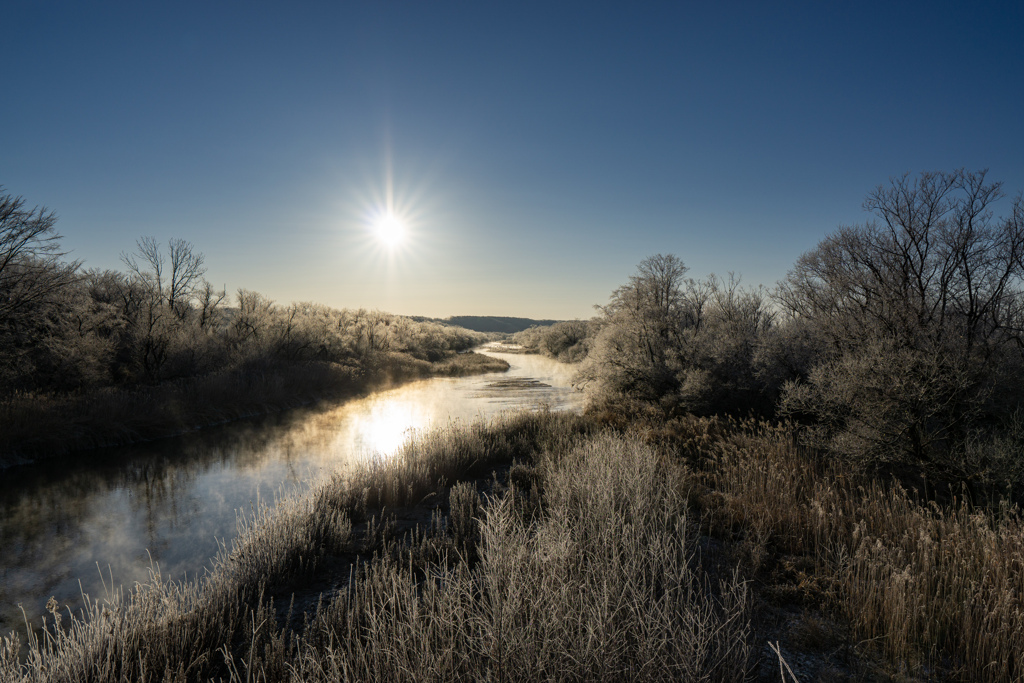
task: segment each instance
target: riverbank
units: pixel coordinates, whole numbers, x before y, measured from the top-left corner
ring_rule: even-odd
[[[403,382],[435,376],[455,377],[508,370],[506,361],[474,352],[451,353],[432,363],[403,353],[381,353],[360,367],[320,361],[290,362],[253,362],[234,369],[156,386],[93,390],[76,394],[15,394],[0,400],[0,469],[73,452],[163,438],[210,426],[305,405],[322,400],[339,400],[386,388]]]
[[[374,462],[345,477],[336,476],[311,493],[257,509],[245,523],[231,551],[220,554],[210,574],[188,583],[164,582],[159,576],[127,593],[119,591],[89,604],[86,615],[71,616],[54,603],[46,634],[32,640],[25,665],[18,664],[18,641],[9,639],[0,644],[0,680],[332,680],[506,680],[628,678],[651,680],[717,674],[721,680],[736,680],[746,667],[746,592],[734,575],[721,584],[692,561],[698,543],[686,515],[685,486],[656,450],[634,438],[599,432],[593,421],[573,413],[523,412],[467,427],[435,430],[409,443],[393,458]]]
[[[952,680],[1015,681],[1024,670],[1020,567],[1024,559],[1024,524],[1017,510],[989,511],[919,502],[894,483],[881,485],[795,445],[789,426],[693,417],[657,422],[639,420],[620,430],[595,415],[522,411],[481,423],[422,433],[393,456],[323,482],[308,493],[258,507],[242,521],[238,537],[201,579],[178,583],[155,576],[130,591],[113,591],[74,616],[53,600],[46,633],[32,638],[27,659],[20,661],[18,638],[0,643],[0,681],[234,680],[293,681],[362,680],[779,680],[780,666],[791,666],[798,680]]]

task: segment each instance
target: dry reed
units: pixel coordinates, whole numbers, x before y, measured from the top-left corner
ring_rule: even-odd
[[[934,677],[940,674],[971,681],[1018,681],[1024,678],[1024,524],[1017,509],[1005,505],[995,510],[976,509],[960,499],[944,505],[919,501],[895,482],[885,483],[859,476],[836,462],[827,462],[796,446],[788,428],[746,425],[718,437],[705,451],[714,455],[702,470],[708,487],[702,499],[712,525],[727,525],[744,533],[751,545],[769,545],[778,552],[808,556],[814,560],[818,584],[828,602],[843,613],[864,645],[878,648],[896,667],[910,674]]]

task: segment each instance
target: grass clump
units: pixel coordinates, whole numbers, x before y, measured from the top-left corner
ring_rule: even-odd
[[[745,586],[735,579],[713,587],[695,563],[692,530],[688,527],[683,495],[665,473],[656,452],[635,440],[606,435],[592,438],[551,464],[545,487],[544,514],[532,522],[515,487],[490,500],[480,520],[479,561],[431,566],[423,580],[413,567],[394,561],[373,563],[362,578],[316,614],[299,649],[292,673],[294,680],[736,680],[743,678],[748,658]]]

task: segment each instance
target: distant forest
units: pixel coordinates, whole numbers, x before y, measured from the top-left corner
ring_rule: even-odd
[[[413,320],[425,322],[434,322],[452,325],[479,332],[490,333],[513,334],[537,326],[549,326],[559,322],[555,320],[538,320],[526,318],[494,316],[454,316],[444,319],[429,318],[418,316],[412,316]]]

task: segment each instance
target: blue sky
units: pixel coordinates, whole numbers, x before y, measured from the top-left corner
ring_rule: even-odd
[[[119,268],[118,256],[143,235],[186,238],[207,255],[208,278],[220,287],[255,289],[282,303],[300,300],[434,316],[476,314],[587,318],[648,254],[676,253],[696,276],[735,271],[749,284],[775,285],[799,255],[840,225],[866,221],[860,205],[869,189],[907,171],[987,168],[1012,197],[1024,187],[1024,3],[808,3],[174,2],[70,2],[9,0],[4,6],[4,38],[0,43],[6,101],[0,109],[0,181],[7,191],[57,211],[64,246],[88,268]],[[409,223],[409,238],[391,252],[370,237],[369,218],[385,201],[390,183],[393,204]]]

